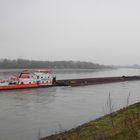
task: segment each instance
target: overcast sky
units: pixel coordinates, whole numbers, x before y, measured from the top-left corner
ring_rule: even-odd
[[[102,64],[140,64],[140,0],[0,0],[0,58],[8,58],[12,59],[21,58],[39,60],[71,60],[90,61]]]

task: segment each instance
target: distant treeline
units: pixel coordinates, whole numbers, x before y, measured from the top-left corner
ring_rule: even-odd
[[[13,60],[5,59],[1,59],[0,62],[0,68],[2,69],[19,68],[26,68],[30,69],[35,68],[43,68],[60,69],[96,69],[111,68],[111,66],[109,66],[101,65],[90,62],[73,61],[43,61],[29,60],[21,59]]]

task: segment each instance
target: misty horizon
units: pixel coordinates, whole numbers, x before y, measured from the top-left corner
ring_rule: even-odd
[[[49,63],[58,62],[66,62],[70,63],[68,62],[77,63],[91,63],[96,65],[107,66],[108,68],[108,66],[113,68],[114,67],[121,67],[119,68],[123,67],[134,68],[132,67],[139,68],[140,68],[140,65],[138,64],[130,64],[118,65],[112,64],[108,65],[110,64],[107,65],[103,64],[90,61],[86,61],[74,60],[58,60],[60,61],[56,60],[41,60],[29,59],[19,58],[15,59],[1,58],[0,61],[0,63],[6,60],[7,61],[9,61],[7,62],[12,64],[14,60],[15,62],[19,61],[23,61],[32,62],[30,63],[35,62],[51,62]]]
[[[14,1],[6,0],[0,0],[0,46],[1,49],[0,54],[0,58],[15,59],[21,58],[23,59],[47,61],[59,61],[63,60],[70,61],[68,60],[79,61],[89,61],[95,63],[107,65],[127,65],[140,64],[140,54],[139,56],[140,48],[140,19],[139,15],[140,11],[139,6],[140,2],[137,0],[132,1],[130,0],[120,0],[116,1],[106,0],[102,0],[98,1],[94,0],[58,0],[50,0],[52,1],[44,0],[39,1],[37,0],[12,0]]]

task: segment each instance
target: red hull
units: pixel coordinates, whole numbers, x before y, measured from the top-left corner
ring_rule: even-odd
[[[20,85],[12,85],[0,86],[0,90],[4,90],[5,88],[5,90],[12,89],[18,89],[29,88],[40,87],[36,84],[24,84]]]

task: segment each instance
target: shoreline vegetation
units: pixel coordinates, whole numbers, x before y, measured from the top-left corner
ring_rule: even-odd
[[[91,121],[76,128],[74,128],[68,131],[62,132],[61,132],[58,134],[53,135],[43,138],[38,139],[41,140],[140,140],[140,102],[128,106],[115,112],[113,112],[109,114],[99,118],[93,121]]]
[[[114,67],[112,66],[102,65],[90,62],[78,61],[42,61],[34,60],[18,59],[14,60],[6,59],[0,59],[0,69],[11,69],[16,68],[16,69],[20,68],[20,69],[24,68],[28,69],[41,68],[58,69],[110,69]]]

